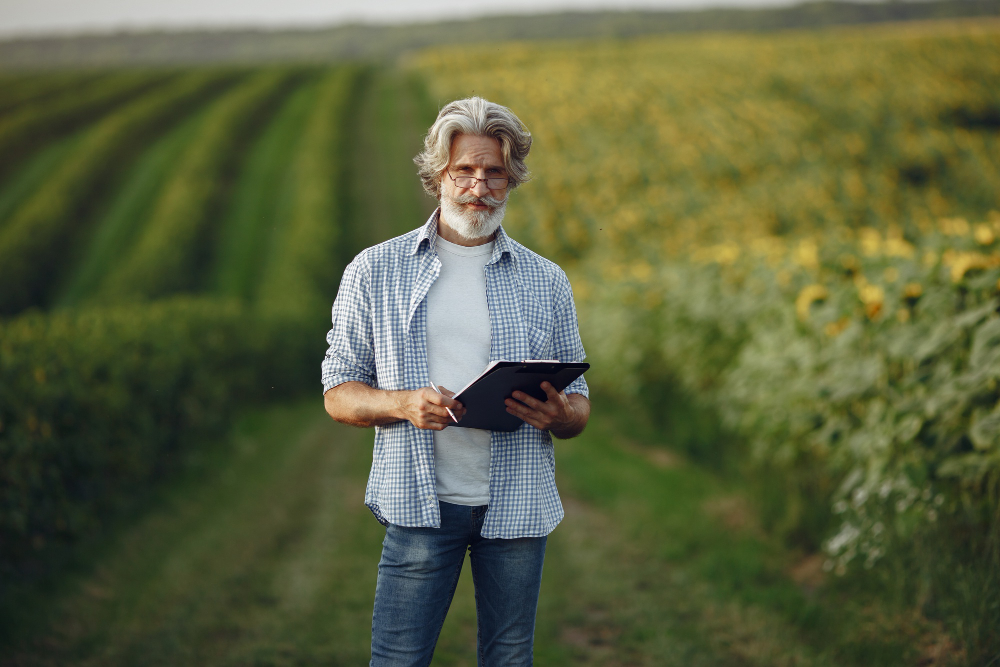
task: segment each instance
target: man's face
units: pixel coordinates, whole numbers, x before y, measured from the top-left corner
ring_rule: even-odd
[[[508,188],[490,189],[485,180],[479,180],[471,187],[459,187],[453,179],[463,177],[482,179],[507,177],[499,142],[491,137],[462,134],[455,137],[451,147],[449,164],[441,178],[441,193],[442,219],[446,225],[454,230],[465,239],[475,239],[491,236],[502,221]]]

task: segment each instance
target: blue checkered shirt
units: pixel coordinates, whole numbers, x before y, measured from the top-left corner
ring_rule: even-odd
[[[435,249],[439,211],[435,212],[423,227],[363,251],[346,267],[332,311],[332,328],[326,337],[329,345],[322,367],[323,391],[352,380],[383,390],[412,390],[429,386],[426,295],[442,268]],[[565,273],[556,265],[509,238],[501,227],[496,234],[493,254],[484,269],[491,328],[490,360],[555,359],[568,362],[585,359],[571,288]],[[525,423],[514,432],[491,432],[489,505],[481,533],[487,539],[547,536],[564,516],[554,477],[554,448],[550,434]],[[433,433],[403,421],[376,427],[372,466],[364,501],[380,522],[408,526],[440,527],[440,513],[436,491]],[[589,396],[588,386],[582,376],[565,391]]]

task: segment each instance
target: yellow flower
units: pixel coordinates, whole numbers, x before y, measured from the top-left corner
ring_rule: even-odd
[[[843,317],[835,322],[828,323],[824,328],[824,332],[830,337],[834,337],[838,335],[846,329],[850,322],[850,318]]]
[[[859,286],[859,297],[864,306],[866,315],[873,320],[877,318],[881,312],[884,301],[884,290],[878,286],[867,283]]]
[[[794,261],[799,265],[807,269],[815,269],[819,267],[819,263],[818,248],[816,242],[812,240],[803,240],[797,245],[794,255]]]
[[[989,245],[993,243],[995,239],[995,235],[992,229],[987,224],[976,224],[974,232],[974,238],[977,243],[981,245]]]
[[[943,234],[954,236],[963,236],[968,234],[970,230],[969,224],[964,218],[944,218],[939,221],[939,228]]]
[[[969,252],[956,252],[952,253],[947,252],[951,278],[953,282],[960,282],[965,276],[968,271],[974,269],[989,269],[1000,265],[1000,256]]]
[[[800,292],[795,301],[795,307],[799,320],[804,322],[808,320],[810,308],[814,302],[825,300],[828,296],[828,291],[823,285],[817,284],[811,284],[804,287]]]

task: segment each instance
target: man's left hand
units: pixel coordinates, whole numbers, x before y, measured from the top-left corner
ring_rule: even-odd
[[[523,392],[516,391],[505,402],[509,413],[515,415],[531,425],[542,430],[549,430],[558,438],[571,438],[582,432],[589,417],[589,402],[585,397],[578,394],[567,395],[563,392],[557,392],[547,380],[540,385],[547,397],[546,401],[541,401]]]

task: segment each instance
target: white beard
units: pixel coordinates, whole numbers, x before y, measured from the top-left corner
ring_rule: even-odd
[[[499,200],[488,195],[481,198],[469,195],[452,198],[442,195],[441,200],[442,215],[450,228],[463,238],[471,241],[491,236],[499,228],[504,216],[507,199]],[[460,205],[476,202],[484,203],[490,208],[481,211],[468,209]]]

